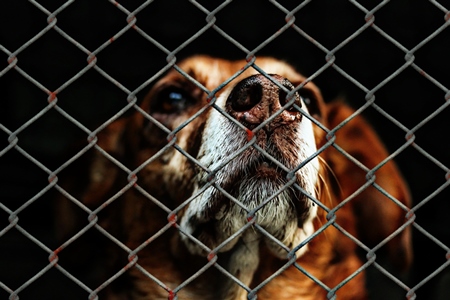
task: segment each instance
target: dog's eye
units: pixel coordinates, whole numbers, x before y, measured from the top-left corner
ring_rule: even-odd
[[[317,100],[311,92],[307,90],[301,89],[300,91],[300,95],[307,108],[310,115],[316,118],[322,117],[321,116],[321,114],[318,102]]]
[[[167,88],[160,92],[157,97],[157,101],[155,103],[155,109],[159,112],[168,114],[178,112],[184,110],[187,106],[193,102],[192,98],[190,96],[187,92],[182,89],[174,87],[170,87],[172,88]]]

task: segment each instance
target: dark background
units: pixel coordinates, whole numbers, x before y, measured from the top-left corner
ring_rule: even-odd
[[[416,212],[416,223],[444,245],[450,246],[449,211],[449,188],[430,197],[435,191],[450,181],[446,171],[450,164],[449,128],[450,110],[444,110],[415,131],[415,143],[441,163],[441,167],[412,147],[408,147],[395,158],[410,186],[415,205],[422,205]],[[447,102],[446,89],[450,84],[448,52],[450,44],[450,30],[446,29],[414,52],[416,65],[441,84],[440,88],[410,66],[375,92],[376,104],[410,130]],[[166,65],[167,54],[131,28],[97,54],[97,65],[128,90],[141,89],[137,95],[140,100],[153,82],[144,83]],[[48,90],[54,91],[87,66],[87,55],[51,28],[41,37],[17,54],[18,66]],[[335,64],[370,90],[405,64],[405,52],[370,27],[337,51]],[[92,68],[59,93],[57,105],[92,131],[127,104],[127,94]],[[127,25],[127,15],[108,1],[77,0],[57,15],[57,26],[92,53]],[[171,52],[206,26],[206,14],[187,1],[161,0],[153,2],[137,14],[137,26]],[[388,3],[375,13],[375,24],[405,48],[411,50],[446,23],[445,13],[428,1],[397,0]],[[348,1],[314,0],[295,13],[296,25],[329,50],[333,49],[365,24],[365,13]],[[285,14],[268,1],[234,1],[216,14],[216,25],[251,52],[285,25]],[[18,145],[53,172],[64,163],[71,144],[88,136],[52,108],[18,134]],[[450,282],[449,268],[425,278],[449,262],[445,249],[414,228],[415,261],[411,271],[404,279],[410,287],[419,286],[416,293],[420,299],[448,299]],[[48,185],[48,174],[13,148],[0,156],[0,202],[14,212]],[[0,124],[14,132],[47,106],[48,94],[13,69],[0,76]],[[14,228],[0,236],[0,281],[14,291],[48,265],[48,254]],[[0,2],[0,45],[13,53],[47,26],[47,15],[26,0]],[[290,27],[255,54],[276,56],[291,63],[308,77],[325,65],[325,53]],[[19,213],[19,224],[53,251],[60,245],[54,236],[54,215],[52,200],[55,192],[52,188]],[[86,299],[87,294],[55,269],[51,269],[20,293],[20,299]],[[177,59],[200,53],[241,60],[248,55],[211,28],[176,53]],[[328,100],[342,96],[356,108],[365,104],[365,92],[330,66],[314,80]],[[392,153],[407,142],[405,131],[370,107],[363,113],[377,130]],[[406,298],[389,279],[373,288],[374,299]],[[40,4],[51,13],[59,8],[65,1],[41,0]],[[136,9],[144,1],[129,0],[118,2],[129,11]],[[8,225],[9,213],[0,208],[0,232]],[[0,52],[0,73],[8,66],[8,55],[4,50]],[[198,1],[210,12],[220,5],[220,1]],[[9,134],[0,129],[0,151],[7,147]],[[360,4],[369,11],[382,1],[360,0]],[[296,6],[295,1],[278,1],[290,10]],[[7,299],[10,295],[0,287],[0,299]]]

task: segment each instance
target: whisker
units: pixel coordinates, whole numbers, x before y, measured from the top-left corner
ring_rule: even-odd
[[[329,207],[333,207],[337,204],[336,201],[332,195],[332,193],[328,183],[329,182],[326,177],[331,176],[334,180],[340,193],[342,192],[342,188],[338,179],[336,175],[332,169],[326,161],[322,157],[318,156],[320,165],[322,166],[322,172],[319,171],[319,177],[320,183],[321,181],[320,187],[324,186],[323,187],[326,191],[326,199],[329,199],[328,203],[322,202],[326,205],[329,204]]]

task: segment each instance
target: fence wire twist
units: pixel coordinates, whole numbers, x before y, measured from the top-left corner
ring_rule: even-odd
[[[8,135],[8,145],[0,151],[0,157],[11,151],[16,151],[48,174],[48,185],[14,211],[0,202],[0,209],[9,214],[9,225],[0,230],[0,237],[14,228],[47,253],[49,262],[45,267],[15,290],[0,281],[0,288],[10,294],[9,299],[18,299],[21,292],[51,269],[55,269],[89,293],[89,299],[98,299],[98,293],[132,267],[138,268],[143,274],[166,290],[169,298],[176,298],[177,293],[207,269],[214,267],[237,283],[249,293],[248,299],[256,299],[256,293],[272,279],[293,265],[328,292],[329,299],[335,299],[335,292],[372,264],[388,278],[404,290],[408,299],[416,299],[415,292],[450,264],[450,248],[415,222],[415,212],[432,199],[450,184],[450,169],[415,142],[415,133],[450,105],[450,93],[448,88],[423,70],[415,61],[414,53],[437,36],[450,25],[450,11],[437,1],[429,1],[444,14],[444,24],[410,50],[375,24],[375,16],[390,0],[386,0],[369,10],[355,0],[348,1],[365,14],[365,22],[361,27],[332,49],[326,48],[296,24],[295,15],[312,1],[305,0],[291,11],[276,1],[268,0],[273,6],[284,14],[286,24],[254,49],[248,49],[216,24],[217,14],[232,1],[225,1],[211,12],[195,0],[190,0],[191,4],[205,15],[205,24],[201,29],[172,51],[166,48],[138,26],[141,11],[155,1],[146,1],[133,11],[129,11],[117,1],[108,1],[124,15],[127,24],[112,37],[95,49],[88,49],[58,26],[58,16],[76,1],[69,0],[52,12],[37,1],[28,1],[46,15],[48,25],[17,49],[8,49],[0,44],[0,50],[8,56],[7,65],[0,73],[0,78],[9,72],[17,72],[49,97],[47,106],[14,131],[0,123],[0,130]],[[352,116],[330,131],[313,119],[316,124],[327,132],[328,143],[316,152],[316,156],[327,147],[331,146],[367,173],[367,183],[334,209],[329,209],[316,199],[311,199],[328,213],[327,223],[295,249],[290,250],[256,223],[256,213],[270,198],[255,209],[250,210],[213,181],[215,170],[209,170],[177,145],[176,133],[205,111],[205,107],[172,132],[138,106],[136,94],[145,89],[170,68],[174,68],[188,78],[212,99],[209,106],[221,110],[215,103],[215,94],[248,68],[253,68],[270,78],[266,73],[255,64],[256,54],[288,29],[292,29],[324,53],[325,63],[300,86],[296,87],[293,93],[331,67],[366,94],[366,102]],[[248,212],[249,222],[215,249],[210,249],[178,225],[176,215],[196,197],[212,185],[242,208]],[[335,212],[369,186],[373,186],[405,210],[407,222],[374,248],[370,249],[336,223]],[[295,262],[295,252],[329,226],[334,226],[367,253],[367,262],[345,280],[335,287],[328,287]],[[138,184],[136,174],[170,148],[174,148],[210,174],[212,180],[194,195],[173,210],[150,194]],[[252,290],[217,263],[217,254],[224,245],[246,230],[250,226],[254,227],[265,236],[286,250],[289,260],[275,273]],[[373,108],[405,133],[405,143],[373,169],[368,169],[362,164],[333,142],[335,133],[346,124],[369,107]],[[374,173],[385,164],[400,154],[408,147],[412,147],[445,172],[445,183],[424,199],[419,201],[409,210],[375,183]],[[207,252],[209,263],[173,290],[139,264],[139,251],[174,226]],[[176,65],[178,53],[209,29],[213,29],[245,55],[248,63],[244,68],[212,91],[207,89]],[[446,252],[447,261],[414,286],[408,286],[376,262],[375,252],[410,224]],[[97,224],[99,213],[129,189],[135,189],[167,213],[169,223],[135,249],[129,248]],[[58,174],[93,147],[107,159],[127,174],[129,183],[94,211],[90,209],[58,185]],[[133,171],[97,145],[97,134],[113,122],[133,110],[138,111],[168,135],[168,144]],[[90,288],[64,268],[58,264],[58,254],[93,227],[128,254],[129,263],[94,290]],[[89,224],[56,249],[51,249],[19,225],[19,215],[51,189],[55,189],[84,211],[88,215]],[[441,106],[415,126],[410,129],[376,104],[375,93],[408,68],[413,69],[446,94]],[[92,69],[127,94],[127,101],[121,109],[96,129],[92,131],[58,105],[58,94]],[[133,30],[166,55],[167,64],[135,89],[130,90],[97,65],[98,55],[126,33]],[[56,111],[86,134],[88,142],[86,146],[55,170],[51,170],[22,148],[19,144],[20,134],[46,115],[50,111]],[[370,28],[405,54],[404,62],[398,69],[372,88],[368,88],[340,67],[336,58],[341,48]],[[54,31],[86,55],[86,66],[55,90],[50,90],[20,67],[20,54],[50,31]],[[248,147],[252,146],[288,173],[297,170],[289,170],[254,143],[255,138],[250,131]],[[244,147],[228,160],[235,158],[248,148]],[[302,189],[291,181],[285,187],[293,185],[297,190]],[[264,126],[277,116],[272,117],[259,126]],[[244,125],[234,122],[244,130]],[[222,111],[227,118],[233,118]]]

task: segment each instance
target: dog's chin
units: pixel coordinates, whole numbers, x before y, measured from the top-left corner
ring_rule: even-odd
[[[269,250],[275,255],[281,258],[286,258],[291,255],[301,256],[307,249],[306,245],[297,249],[300,244],[314,232],[312,221],[316,214],[316,208],[309,199],[286,179],[286,173],[280,170],[269,162],[261,162],[256,164],[251,168],[232,173],[224,172],[226,174],[235,174],[229,178],[222,178],[220,187],[229,194],[226,195],[214,186],[209,187],[195,198],[187,208],[181,220],[181,226],[188,233],[210,249],[219,252],[230,251],[244,234],[253,234],[253,240],[263,241]],[[192,254],[205,255],[205,247],[186,235],[182,235],[182,239]],[[296,184],[303,189],[305,185],[302,181],[303,176],[296,174]],[[263,230],[253,228],[241,229],[247,226],[249,222],[256,222]]]

